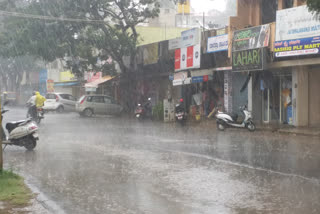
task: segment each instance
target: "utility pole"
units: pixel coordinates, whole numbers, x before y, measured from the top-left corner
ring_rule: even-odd
[[[0,173],[2,172],[3,168],[3,157],[2,142],[2,133],[3,135],[2,131],[3,129],[4,128],[0,127],[1,131],[0,129]],[[0,124],[2,127],[2,117],[1,108],[2,110],[1,105],[1,96],[0,98]]]

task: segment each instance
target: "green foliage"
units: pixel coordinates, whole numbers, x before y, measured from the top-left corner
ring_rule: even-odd
[[[159,102],[158,104],[154,106],[152,111],[153,117],[156,120],[163,121],[164,119],[164,109],[163,102]]]
[[[307,0],[307,4],[309,11],[314,12],[319,15],[320,13],[320,1],[318,0]]]
[[[11,0],[3,0],[0,5],[0,9],[12,12],[18,12],[13,16],[7,16],[3,21],[3,29],[0,33],[0,56],[7,57],[14,57],[18,56],[31,55],[49,62],[53,61],[58,58],[62,59],[66,59],[68,66],[76,73],[80,73],[86,70],[90,69],[107,73],[114,71],[115,61],[124,73],[132,68],[139,36],[136,29],[137,25],[157,16],[159,12],[159,5],[158,0],[46,0],[35,0],[23,1],[25,6],[14,5]],[[125,63],[123,56],[130,56],[130,63]],[[110,57],[113,59],[113,63],[105,63]]]
[[[31,198],[32,195],[31,195],[30,191],[24,184],[23,178],[17,175],[10,171],[3,171],[1,172],[0,173],[0,201],[8,201],[14,205],[24,205],[28,203]]]

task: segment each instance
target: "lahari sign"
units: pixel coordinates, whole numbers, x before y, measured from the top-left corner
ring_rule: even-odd
[[[222,51],[227,51],[228,49],[228,34],[226,34],[222,35],[213,37],[209,37],[208,39],[207,48],[207,53],[210,53]]]
[[[200,68],[200,66],[201,50],[200,45],[194,45],[196,46],[191,46],[187,48],[176,49],[175,54],[175,71],[177,71],[195,68]]]
[[[232,53],[232,57],[233,71],[242,71],[259,70],[263,70],[264,56],[262,47],[258,49],[255,49],[239,51],[235,52]]]
[[[282,10],[277,10],[276,27],[276,41],[282,41],[295,39],[308,38],[314,37],[320,35],[320,22],[316,15],[309,12],[307,6],[303,5],[305,6],[296,7],[288,9]]]
[[[319,36],[317,37],[306,38],[300,39],[281,41],[275,42],[275,46],[274,50],[276,58],[277,57],[288,57],[293,56],[304,55],[319,54],[320,52],[320,38]]]
[[[243,30],[235,31],[234,34],[232,48],[233,51],[239,51],[253,49],[259,48],[266,47],[269,45],[270,35],[270,26],[268,23],[267,25],[263,25],[255,27],[247,28]]]

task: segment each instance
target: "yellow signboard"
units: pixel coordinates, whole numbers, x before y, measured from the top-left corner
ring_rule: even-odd
[[[180,0],[178,4],[178,14],[190,14],[191,10],[190,4],[190,0]]]
[[[60,72],[60,82],[64,82],[75,81],[76,79],[76,78],[72,72],[70,71],[63,71],[65,72]]]

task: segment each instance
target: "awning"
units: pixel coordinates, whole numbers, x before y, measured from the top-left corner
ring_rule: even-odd
[[[87,83],[85,84],[85,88],[98,88],[100,84],[102,84],[108,81],[113,79],[114,77],[109,76],[106,76],[102,77],[102,78],[89,83]]]
[[[54,86],[73,86],[78,85],[81,83],[79,82],[61,82],[59,83],[54,83]]]

